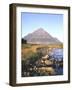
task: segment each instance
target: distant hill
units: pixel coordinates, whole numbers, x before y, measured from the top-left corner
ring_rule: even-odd
[[[62,44],[58,39],[53,37],[47,32],[42,28],[40,28],[36,30],[32,33],[30,33],[23,38],[23,39],[27,40],[27,43],[36,44]]]

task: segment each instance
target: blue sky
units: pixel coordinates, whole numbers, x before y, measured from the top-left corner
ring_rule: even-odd
[[[46,13],[48,14],[44,13],[28,13],[22,12],[21,15],[21,23],[22,27],[21,25],[22,31],[22,37],[26,36],[28,33],[32,33],[33,32],[39,28],[43,28],[45,30],[49,33],[51,34],[49,35],[53,35],[52,36],[57,38],[61,41],[63,42],[63,15],[61,14],[50,14]]]

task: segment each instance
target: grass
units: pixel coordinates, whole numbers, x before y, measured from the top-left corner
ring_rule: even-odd
[[[22,48],[31,48],[32,45],[30,44],[22,44]]]
[[[34,44],[22,44],[22,46],[21,50],[22,48],[21,52],[22,58],[26,58],[27,57],[32,55],[32,54],[37,52],[37,49],[41,48],[45,48],[49,50],[47,51],[51,51],[52,48],[63,48],[63,47],[62,43],[61,45],[46,45]],[[24,59],[22,59],[22,60],[23,60]]]
[[[45,53],[45,55],[54,48],[63,48],[63,47],[62,43],[61,45],[47,45],[33,44],[22,44],[21,51],[21,55],[22,57],[21,58],[22,62],[21,60],[22,64],[22,77],[32,76],[36,76],[34,75],[39,76],[52,75],[56,74],[55,73],[55,69],[51,67],[40,67],[40,68],[36,66],[35,68],[35,66],[37,61],[41,60],[42,59],[42,55],[43,57]],[[62,63],[61,61],[60,66],[63,67],[63,64],[62,66],[63,62]],[[45,50],[49,51],[47,52],[43,51]]]

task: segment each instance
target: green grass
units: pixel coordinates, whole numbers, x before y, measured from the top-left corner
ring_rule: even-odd
[[[22,44],[22,48],[31,48],[32,45],[30,44]]]

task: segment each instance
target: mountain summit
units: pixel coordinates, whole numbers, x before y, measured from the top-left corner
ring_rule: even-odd
[[[40,28],[31,33],[25,36],[24,39],[27,40],[27,43],[36,44],[61,44],[61,43],[58,39],[53,37],[47,32],[42,28]]]
[[[36,30],[32,33],[35,34],[41,34],[39,33],[43,34],[47,34],[47,32],[42,28],[40,28]]]

